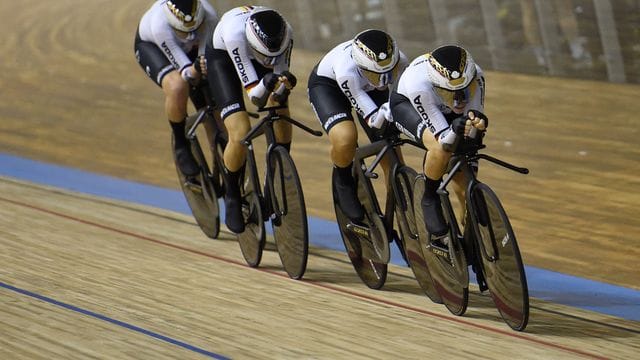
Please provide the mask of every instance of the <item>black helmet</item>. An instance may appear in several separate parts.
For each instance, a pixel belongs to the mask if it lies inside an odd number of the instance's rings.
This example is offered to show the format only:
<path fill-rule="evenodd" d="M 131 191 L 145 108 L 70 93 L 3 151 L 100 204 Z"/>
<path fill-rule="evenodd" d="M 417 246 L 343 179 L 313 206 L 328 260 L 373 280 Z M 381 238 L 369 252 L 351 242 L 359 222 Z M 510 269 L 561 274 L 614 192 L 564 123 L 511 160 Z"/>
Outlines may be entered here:
<path fill-rule="evenodd" d="M 397 67 L 399 60 L 399 50 L 394 39 L 390 35 L 383 31 L 379 30 L 370 29 L 361 32 L 354 38 L 352 46 L 352 57 L 365 77 L 375 86 L 383 86 L 393 82 L 397 75 Z"/>
<path fill-rule="evenodd" d="M 291 40 L 291 36 L 288 24 L 284 18 L 275 10 L 266 8 L 261 8 L 252 14 L 246 21 L 245 30 L 247 40 L 253 52 L 255 58 L 264 65 L 273 65 L 278 57 L 283 54 L 290 44 Z"/>
<path fill-rule="evenodd" d="M 475 92 L 476 88 L 476 84 L 474 81 L 477 71 L 475 62 L 468 51 L 462 47 L 455 45 L 446 45 L 437 48 L 433 51 L 426 55 L 428 60 L 428 74 L 429 81 L 433 84 L 436 91 L 446 105 L 453 107 L 458 103 L 469 100 Z"/>
<path fill-rule="evenodd" d="M 170 25 L 177 30 L 185 32 L 190 32 L 195 30 L 200 26 L 204 19 L 204 10 L 199 0 L 167 0 L 164 9 Z"/>

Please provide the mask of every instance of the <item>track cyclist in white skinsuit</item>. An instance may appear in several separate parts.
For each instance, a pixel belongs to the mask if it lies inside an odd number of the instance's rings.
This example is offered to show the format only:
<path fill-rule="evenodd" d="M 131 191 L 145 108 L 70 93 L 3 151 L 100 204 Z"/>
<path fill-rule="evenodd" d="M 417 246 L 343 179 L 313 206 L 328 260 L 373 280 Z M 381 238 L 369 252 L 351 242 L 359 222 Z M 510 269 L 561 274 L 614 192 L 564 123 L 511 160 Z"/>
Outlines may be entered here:
<path fill-rule="evenodd" d="M 400 78 L 397 89 L 390 95 L 391 119 L 399 129 L 408 136 L 423 143 L 427 150 L 423 171 L 426 177 L 425 193 L 422 202 L 425 221 L 433 245 L 446 249 L 447 244 L 448 228 L 443 216 L 439 195 L 436 193 L 453 152 L 467 141 L 481 142 L 489 119 L 484 114 L 484 104 L 485 84 L 482 70 L 463 47 L 447 45 L 438 48 L 413 60 Z M 464 179 L 461 172 L 454 177 L 454 190 L 461 204 L 465 204 L 464 193 L 468 179 Z"/>
<path fill-rule="evenodd" d="M 324 130 L 328 133 L 331 144 L 331 159 L 334 165 L 332 179 L 333 184 L 338 194 L 338 204 L 347 217 L 356 222 L 361 221 L 364 217 L 364 210 L 357 196 L 356 184 L 351 171 L 357 145 L 357 130 L 352 113 L 352 108 L 356 112 L 359 120 L 371 141 L 384 137 L 387 131 L 398 131 L 392 127 L 384 126 L 389 110 L 389 87 L 393 85 L 408 62 L 406 57 L 398 48 L 394 39 L 384 31 L 369 29 L 357 34 L 354 39 L 339 44 L 325 55 L 311 73 L 308 82 L 308 91 L 309 99 Z"/>
<path fill-rule="evenodd" d="M 224 14 L 214 32 L 212 42 L 207 46 L 206 53 L 209 84 L 216 103 L 219 109 L 230 139 L 224 151 L 224 159 L 226 226 L 235 233 L 243 233 L 245 225 L 242 213 L 240 186 L 240 178 L 246 161 L 246 148 L 240 141 L 249 131 L 251 126 L 244 102 L 245 91 L 252 103 L 259 107 L 267 105 L 284 105 L 283 109 L 278 110 L 279 114 L 289 115 L 287 101 L 290 91 L 296 84 L 296 77 L 289 72 L 291 51 L 293 46 L 292 29 L 285 19 L 275 10 L 260 6 L 245 6 L 232 9 Z M 276 121 L 274 127 L 277 143 L 281 144 L 289 151 L 291 143 L 291 125 L 284 121 Z"/>
<path fill-rule="evenodd" d="M 157 0 L 143 16 L 139 24 L 134 45 L 136 59 L 145 72 L 165 93 L 165 110 L 174 134 L 174 150 L 180 171 L 187 176 L 195 176 L 199 170 L 190 150 L 185 134 L 185 119 L 187 115 L 187 103 L 190 96 L 195 107 L 199 108 L 206 105 L 201 93 L 196 87 L 201 78 L 200 69 L 207 70 L 199 63 L 203 58 L 206 43 L 218 20 L 216 12 L 206 0 Z"/>

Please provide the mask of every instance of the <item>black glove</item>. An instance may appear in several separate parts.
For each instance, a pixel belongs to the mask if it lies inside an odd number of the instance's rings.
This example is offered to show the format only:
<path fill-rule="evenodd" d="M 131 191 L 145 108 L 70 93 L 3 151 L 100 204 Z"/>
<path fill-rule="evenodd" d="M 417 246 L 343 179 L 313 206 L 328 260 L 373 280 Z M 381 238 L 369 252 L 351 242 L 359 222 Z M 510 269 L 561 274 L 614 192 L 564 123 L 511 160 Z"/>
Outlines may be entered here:
<path fill-rule="evenodd" d="M 201 58 L 204 58 L 204 56 L 198 56 L 194 61 L 194 67 L 196 72 L 200 75 L 204 74 L 203 73 L 203 70 L 201 62 Z M 206 58 L 205 60 L 205 65 L 206 63 Z"/>
<path fill-rule="evenodd" d="M 268 92 L 270 92 L 274 91 L 275 87 L 278 82 L 279 75 L 272 73 L 268 73 L 263 77 L 262 81 Z"/>
<path fill-rule="evenodd" d="M 465 132 L 465 130 L 466 118 L 461 116 L 453 120 L 451 124 L 451 128 L 454 133 L 459 136 L 463 136 Z"/>
<path fill-rule="evenodd" d="M 288 71 L 284 71 L 281 76 L 285 76 L 290 84 L 292 88 L 296 86 L 297 82 L 297 78 L 290 72 Z"/>
<path fill-rule="evenodd" d="M 478 118 L 484 120 L 485 126 L 485 130 L 488 126 L 488 119 L 486 115 L 479 111 L 475 110 L 469 110 L 467 114 L 467 118 L 472 120 L 476 118 Z"/>

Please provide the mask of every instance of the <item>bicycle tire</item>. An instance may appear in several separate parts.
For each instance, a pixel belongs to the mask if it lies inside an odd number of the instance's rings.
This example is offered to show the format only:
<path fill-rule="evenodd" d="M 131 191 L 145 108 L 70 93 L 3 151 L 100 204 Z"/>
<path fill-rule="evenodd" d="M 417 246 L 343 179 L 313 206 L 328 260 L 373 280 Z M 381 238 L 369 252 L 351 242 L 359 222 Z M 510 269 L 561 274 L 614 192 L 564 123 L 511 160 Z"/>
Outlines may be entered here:
<path fill-rule="evenodd" d="M 412 270 L 417 281 L 424 292 L 434 303 L 442 303 L 442 299 L 435 287 L 420 245 L 413 202 L 415 181 L 418 175 L 415 170 L 407 166 L 400 166 L 395 173 L 395 180 L 394 189 L 396 218 L 400 231 L 400 235 L 409 265 Z"/>
<path fill-rule="evenodd" d="M 451 242 L 449 245 L 449 260 L 434 252 L 429 240 L 429 235 L 424 221 L 416 221 L 418 233 L 418 240 L 426 263 L 433 281 L 434 287 L 439 294 L 445 307 L 454 315 L 463 315 L 467 309 L 468 303 L 468 269 L 461 242 L 456 236 L 450 236 Z M 419 175 L 416 179 L 414 190 L 414 203 L 415 219 L 424 219 L 421 202 L 425 189 L 425 179 L 424 175 Z M 446 209 L 442 209 L 448 222 L 451 224 L 451 215 Z"/>
<path fill-rule="evenodd" d="M 242 211 L 245 223 L 245 231 L 237 235 L 239 245 L 244 258 L 247 263 L 250 267 L 258 267 L 261 261 L 266 241 L 266 235 L 262 212 L 262 208 L 259 193 L 255 191 L 249 166 L 244 172 L 243 185 L 241 186 L 242 206 Z"/>
<path fill-rule="evenodd" d="M 386 280 L 388 269 L 387 263 L 380 261 L 372 243 L 367 239 L 355 232 L 347 229 L 347 225 L 351 224 L 351 220 L 343 213 L 338 204 L 336 191 L 334 187 L 332 190 L 337 223 L 338 223 L 340 233 L 348 256 L 358 276 L 365 285 L 372 289 L 381 289 Z"/>
<path fill-rule="evenodd" d="M 301 279 L 305 273 L 308 257 L 308 225 L 304 197 L 302 187 L 294 161 L 284 147 L 276 145 L 270 153 L 270 163 L 273 169 L 273 195 L 272 199 L 274 215 L 271 220 L 276 245 L 280 259 L 285 270 L 292 279 Z"/>
<path fill-rule="evenodd" d="M 220 227 L 219 206 L 216 191 L 209 176 L 209 171 L 205 169 L 207 164 L 201 164 L 196 157 L 201 172 L 193 178 L 187 178 L 180 170 L 174 153 L 174 162 L 180 185 L 188 205 L 196 222 L 205 235 L 214 239 L 219 236 Z M 196 144 L 192 143 L 192 151 L 198 151 Z M 172 134 L 172 146 L 174 141 Z"/>
<path fill-rule="evenodd" d="M 480 254 L 477 254 L 482 261 L 482 268 L 492 298 L 503 320 L 514 330 L 521 331 L 527 326 L 529 315 L 529 298 L 525 271 L 516 238 L 506 212 L 497 196 L 490 187 L 482 182 L 473 187 L 471 199 L 472 203 L 471 218 L 478 244 Z"/>

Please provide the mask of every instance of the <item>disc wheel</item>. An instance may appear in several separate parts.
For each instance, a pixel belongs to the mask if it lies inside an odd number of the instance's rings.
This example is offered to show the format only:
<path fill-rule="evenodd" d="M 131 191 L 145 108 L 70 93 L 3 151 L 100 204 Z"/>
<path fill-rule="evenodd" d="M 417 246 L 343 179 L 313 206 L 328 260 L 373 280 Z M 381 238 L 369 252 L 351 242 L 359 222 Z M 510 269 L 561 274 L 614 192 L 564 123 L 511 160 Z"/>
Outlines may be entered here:
<path fill-rule="evenodd" d="M 413 197 L 414 187 L 417 175 L 416 171 L 406 166 L 402 166 L 395 172 L 395 180 L 396 218 L 399 225 L 400 234 L 406 254 L 406 258 L 420 286 L 428 297 L 434 302 L 438 303 L 442 303 L 442 299 L 436 290 L 430 273 L 422 251 L 420 245 L 414 209 Z"/>
<path fill-rule="evenodd" d="M 373 289 L 380 289 L 385 283 L 388 269 L 387 262 L 383 261 L 378 254 L 369 235 L 349 229 L 349 227 L 353 225 L 350 219 L 343 213 L 338 204 L 337 196 L 335 188 L 333 188 L 334 209 L 341 236 L 350 260 L 358 276 L 364 284 Z M 375 232 L 380 233 L 375 228 Z"/>
<path fill-rule="evenodd" d="M 273 209 L 272 224 L 275 241 L 281 261 L 285 270 L 292 279 L 301 279 L 306 269 L 308 256 L 308 227 L 305 203 L 301 183 L 294 163 L 291 157 L 284 147 L 276 146 L 270 154 L 270 162 L 273 168 Z"/>
<path fill-rule="evenodd" d="M 507 215 L 497 196 L 487 185 L 481 183 L 474 187 L 471 199 L 473 203 L 472 220 L 476 235 L 479 239 L 480 253 L 484 273 L 491 296 L 503 320 L 513 329 L 517 331 L 523 331 L 528 323 L 529 311 L 529 300 L 526 276 L 517 241 Z"/>
<path fill-rule="evenodd" d="M 211 238 L 218 238 L 220 228 L 219 205 L 217 199 L 217 195 L 206 165 L 199 162 L 197 156 L 196 159 L 200 168 L 199 174 L 193 177 L 187 178 L 180 170 L 174 153 L 174 161 L 180 185 L 183 193 L 196 222 L 205 235 Z M 199 151 L 198 145 L 192 144 L 192 152 Z M 174 140 L 172 136 L 172 145 Z"/>
<path fill-rule="evenodd" d="M 468 270 L 466 261 L 460 240 L 454 237 L 450 236 L 451 241 L 448 247 L 448 254 L 444 254 L 436 249 L 430 244 L 428 232 L 424 221 L 417 221 L 424 218 L 421 202 L 425 189 L 425 179 L 424 175 L 420 175 L 416 179 L 414 199 L 413 200 L 420 247 L 424 258 L 432 278 L 434 287 L 440 296 L 444 304 L 450 312 L 456 315 L 462 315 L 466 311 L 468 304 Z M 451 221 L 451 216 L 444 210 L 447 221 Z"/>
<path fill-rule="evenodd" d="M 245 260 L 250 267 L 256 267 L 260 264 L 266 240 L 266 236 L 261 204 L 259 194 L 254 189 L 249 173 L 250 169 L 244 170 L 243 185 L 241 186 L 242 196 L 242 211 L 245 224 L 245 229 L 243 233 L 238 234 L 238 240 L 241 251 Z"/>

